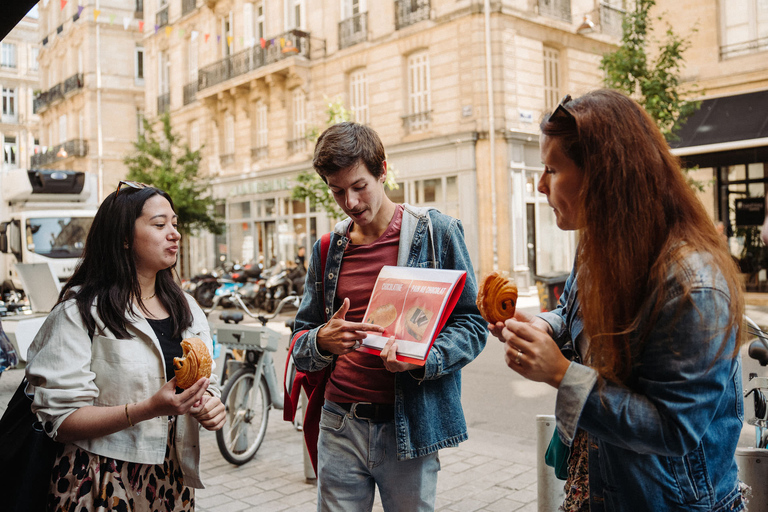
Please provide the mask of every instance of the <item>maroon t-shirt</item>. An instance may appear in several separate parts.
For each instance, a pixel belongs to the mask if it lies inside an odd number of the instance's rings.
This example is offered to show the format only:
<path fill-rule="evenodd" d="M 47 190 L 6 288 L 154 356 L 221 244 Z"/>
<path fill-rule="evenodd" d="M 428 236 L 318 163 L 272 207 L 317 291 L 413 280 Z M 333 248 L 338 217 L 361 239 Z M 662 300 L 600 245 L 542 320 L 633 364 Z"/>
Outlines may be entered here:
<path fill-rule="evenodd" d="M 384 265 L 396 265 L 398 251 L 403 209 L 402 205 L 398 205 L 388 227 L 378 240 L 368 245 L 356 245 L 349 243 L 345 250 L 340 270 L 336 293 L 337 302 L 341 303 L 345 297 L 350 299 L 350 309 L 345 317 L 347 321 L 362 322 L 377 276 Z M 325 399 L 342 403 L 351 402 L 394 403 L 394 374 L 385 368 L 380 356 L 357 351 L 353 351 L 347 354 L 339 356 L 326 388 Z"/>

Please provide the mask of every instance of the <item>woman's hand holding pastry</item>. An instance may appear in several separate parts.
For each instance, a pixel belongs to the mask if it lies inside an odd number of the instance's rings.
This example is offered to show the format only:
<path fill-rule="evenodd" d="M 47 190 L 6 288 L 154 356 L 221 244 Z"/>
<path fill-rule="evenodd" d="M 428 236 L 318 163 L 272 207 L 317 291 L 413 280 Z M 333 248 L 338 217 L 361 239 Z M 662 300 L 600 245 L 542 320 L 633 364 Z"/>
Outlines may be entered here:
<path fill-rule="evenodd" d="M 207 430 L 212 431 L 216 431 L 222 428 L 226 420 L 225 407 L 219 398 L 212 396 L 205 392 L 200 401 L 194 404 L 190 411 L 190 415 L 197 419 L 201 426 Z"/>
<path fill-rule="evenodd" d="M 539 326 L 531 322 L 522 322 L 516 319 L 511 319 L 506 321 L 500 332 L 501 338 L 506 344 L 505 362 L 509 367 L 528 379 L 539 382 L 544 382 L 554 387 L 558 388 L 570 364 L 569 360 L 565 358 L 552 337 Z"/>
<path fill-rule="evenodd" d="M 208 387 L 209 379 L 205 378 L 200 379 L 187 389 L 180 393 L 176 393 L 177 384 L 176 376 L 164 385 L 151 397 L 147 401 L 147 407 L 150 413 L 149 417 L 180 415 L 188 413 L 194 405 L 200 401 Z"/>

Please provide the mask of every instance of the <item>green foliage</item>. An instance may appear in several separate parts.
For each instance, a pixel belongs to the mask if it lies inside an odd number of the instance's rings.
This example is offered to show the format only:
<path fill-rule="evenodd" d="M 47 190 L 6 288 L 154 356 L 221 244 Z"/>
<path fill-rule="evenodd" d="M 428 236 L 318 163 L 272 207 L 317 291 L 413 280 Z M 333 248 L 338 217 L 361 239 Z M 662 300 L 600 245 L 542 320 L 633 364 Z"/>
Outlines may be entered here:
<path fill-rule="evenodd" d="M 218 234 L 223 233 L 223 226 L 214 213 L 215 201 L 210 194 L 208 181 L 198 176 L 201 157 L 200 150 L 192 151 L 172 129 L 169 114 L 165 113 L 160 119 L 162 124 L 162 133 L 157 135 L 147 119 L 142 119 L 144 130 L 134 144 L 135 150 L 123 160 L 129 171 L 126 179 L 142 182 L 164 190 L 172 197 L 178 218 L 180 233 L 187 234 L 205 230 Z"/>
<path fill-rule="evenodd" d="M 320 207 L 333 220 L 339 220 L 345 215 L 336 202 L 328 186 L 316 172 L 312 171 L 302 171 L 296 178 L 296 183 L 293 188 L 291 198 L 295 200 L 304 200 L 308 197 L 313 208 Z M 326 128 L 351 119 L 351 112 L 345 108 L 342 99 L 338 97 L 331 99 L 325 96 L 327 121 Z M 396 171 L 388 164 L 385 187 L 391 190 L 399 188 L 396 179 Z M 307 138 L 315 144 L 321 133 L 321 129 L 314 125 L 307 131 Z"/>
<path fill-rule="evenodd" d="M 654 37 L 649 13 L 656 0 L 636 0 L 634 10 L 627 12 L 623 21 L 622 45 L 615 51 L 603 56 L 600 67 L 605 72 L 604 83 L 606 87 L 621 91 L 635 98 L 653 118 L 659 128 L 668 140 L 675 138 L 674 132 L 679 128 L 679 121 L 686 118 L 700 107 L 700 102 L 681 99 L 679 74 L 684 61 L 683 54 L 691 45 L 690 40 L 677 35 L 667 23 L 664 42 L 659 41 Z M 658 46 L 658 54 L 652 59 L 647 52 L 648 46 L 652 43 Z M 661 22 L 662 18 L 658 16 L 657 21 Z"/>

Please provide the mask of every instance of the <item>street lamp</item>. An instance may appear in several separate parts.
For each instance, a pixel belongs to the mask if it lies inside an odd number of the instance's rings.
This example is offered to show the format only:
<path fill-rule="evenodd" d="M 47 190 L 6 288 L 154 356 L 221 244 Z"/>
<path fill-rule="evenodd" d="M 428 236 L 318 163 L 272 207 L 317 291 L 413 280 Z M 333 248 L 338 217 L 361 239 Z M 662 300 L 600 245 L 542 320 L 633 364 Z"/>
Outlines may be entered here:
<path fill-rule="evenodd" d="M 585 15 L 582 23 L 577 29 L 577 34 L 583 35 L 591 33 L 594 31 L 595 24 L 591 20 L 589 15 Z"/>

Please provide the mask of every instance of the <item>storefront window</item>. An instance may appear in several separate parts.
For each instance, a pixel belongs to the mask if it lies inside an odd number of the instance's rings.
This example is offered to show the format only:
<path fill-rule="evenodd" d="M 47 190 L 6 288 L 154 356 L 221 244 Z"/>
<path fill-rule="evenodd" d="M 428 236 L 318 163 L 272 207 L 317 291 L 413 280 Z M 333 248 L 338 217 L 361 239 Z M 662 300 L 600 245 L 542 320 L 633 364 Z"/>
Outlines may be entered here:
<path fill-rule="evenodd" d="M 251 214 L 251 204 L 248 200 L 244 202 L 232 203 L 229 204 L 229 219 L 233 219 L 250 218 Z"/>
<path fill-rule="evenodd" d="M 406 186 L 404 182 L 398 182 L 398 188 L 394 189 L 386 189 L 386 194 L 394 203 L 399 204 L 406 202 L 405 199 L 405 190 Z"/>

